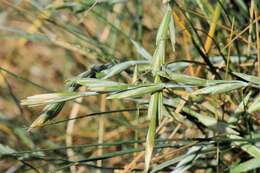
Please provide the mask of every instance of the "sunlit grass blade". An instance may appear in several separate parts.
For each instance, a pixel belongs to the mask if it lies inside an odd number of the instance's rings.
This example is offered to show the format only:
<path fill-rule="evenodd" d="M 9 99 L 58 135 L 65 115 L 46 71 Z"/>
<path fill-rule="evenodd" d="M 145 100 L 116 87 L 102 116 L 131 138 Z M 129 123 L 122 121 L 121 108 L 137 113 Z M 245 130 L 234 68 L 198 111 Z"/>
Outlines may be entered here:
<path fill-rule="evenodd" d="M 235 166 L 230 169 L 230 173 L 239 173 L 246 172 L 251 170 L 256 169 L 260 167 L 260 158 L 255 158 L 251 159 L 247 161 L 240 163 L 239 164 Z"/>
<path fill-rule="evenodd" d="M 162 64 L 164 64 L 165 58 L 165 46 L 166 46 L 165 42 L 161 42 L 156 48 L 155 53 L 154 51 L 153 57 L 151 63 L 151 64 L 153 75 L 157 75 L 156 74 L 160 69 Z"/>
<path fill-rule="evenodd" d="M 199 7 L 203 13 L 205 17 L 206 17 L 208 22 L 210 22 L 209 18 L 210 16 L 208 15 L 212 13 L 209 12 L 213 12 L 211 11 L 206 7 L 210 6 L 211 8 L 210 4 L 211 6 L 210 2 L 209 4 L 207 4 L 203 2 L 201 1 L 203 0 L 196 0 L 196 2 Z"/>
<path fill-rule="evenodd" d="M 46 122 L 51 119 L 51 115 L 49 114 L 47 113 L 49 112 L 44 112 L 35 119 L 27 130 L 28 132 L 35 128 L 40 127 Z"/>
<path fill-rule="evenodd" d="M 164 64 L 165 60 L 165 54 L 166 42 L 169 26 L 170 21 L 172 13 L 170 6 L 169 7 L 168 5 L 167 10 L 161 23 L 156 36 L 156 48 L 152 58 L 151 63 L 153 75 L 156 75 L 156 72 L 160 70 L 161 66 Z"/>
<path fill-rule="evenodd" d="M 167 36 L 168 32 L 167 32 L 169 28 L 169 24 L 171 19 L 172 14 L 172 10 L 170 6 L 169 7 L 168 5 L 167 10 L 161 23 L 156 36 L 156 45 L 158 45 L 161 43 L 159 42 L 167 38 Z"/>
<path fill-rule="evenodd" d="M 184 69 L 190 65 L 190 63 L 186 62 L 172 62 L 174 63 L 170 63 L 164 66 L 165 68 L 166 69 L 167 69 L 172 72 L 179 71 Z"/>
<path fill-rule="evenodd" d="M 176 41 L 175 34 L 175 27 L 174 22 L 172 14 L 171 16 L 169 26 L 169 32 L 172 48 L 173 52 L 175 52 L 175 45 Z"/>
<path fill-rule="evenodd" d="M 61 93 L 57 93 L 43 94 L 31 96 L 26 98 L 27 99 L 21 100 L 21 105 L 34 106 L 38 106 L 40 105 L 53 103 L 62 102 L 75 99 L 79 97 L 85 96 L 96 95 L 98 94 L 95 92 L 63 92 Z"/>
<path fill-rule="evenodd" d="M 255 59 L 255 57 L 238 56 L 236 56 L 232 55 L 228 58 L 230 58 L 230 62 L 232 63 L 236 63 L 234 64 L 245 62 L 249 60 L 250 61 L 256 60 Z M 209 58 L 212 63 L 219 63 L 223 62 L 223 57 L 221 56 L 210 56 Z"/>
<path fill-rule="evenodd" d="M 243 141 L 235 141 L 238 139 L 242 139 L 244 138 L 240 136 L 235 134 L 230 134 L 227 136 L 231 139 L 235 139 L 234 140 L 232 144 L 235 146 L 238 146 L 239 147 L 253 157 L 258 158 L 260 158 L 260 148 L 255 145 L 250 143 L 251 142 Z M 229 129 L 228 127 L 227 132 L 233 132 L 234 130 L 230 128 Z"/>
<path fill-rule="evenodd" d="M 258 95 L 254 100 L 252 104 L 250 106 L 249 104 L 248 112 L 251 113 L 258 111 L 260 108 L 260 95 Z"/>
<path fill-rule="evenodd" d="M 221 15 L 221 6 L 220 2 L 222 2 L 222 0 L 219 2 L 217 2 L 215 9 L 212 16 L 210 24 L 210 28 L 208 32 L 208 36 L 205 42 L 204 47 L 205 52 L 208 53 L 211 47 L 213 40 L 214 36 L 217 26 L 217 24 Z"/>
<path fill-rule="evenodd" d="M 252 93 L 251 91 L 246 95 L 247 96 L 243 98 L 243 99 L 236 110 L 235 109 L 235 114 L 236 114 L 246 111 L 246 108 L 247 106 Z"/>
<path fill-rule="evenodd" d="M 130 86 L 124 83 L 116 82 L 107 80 L 92 78 L 85 78 L 81 79 L 75 78 L 73 78 L 66 81 L 69 83 L 76 83 L 82 86 L 84 86 L 91 90 L 92 91 L 116 91 L 125 90 Z"/>
<path fill-rule="evenodd" d="M 19 137 L 20 142 L 24 144 L 26 146 L 31 149 L 34 149 L 35 148 L 35 144 L 32 139 L 27 132 L 26 129 L 18 127 L 19 128 L 15 128 L 14 130 L 15 134 Z"/>
<path fill-rule="evenodd" d="M 92 92 L 83 92 L 79 93 L 75 92 L 80 86 L 79 84 L 72 82 L 71 82 L 65 87 L 67 87 L 67 91 L 63 93 L 56 93 L 43 95 L 33 96 L 28 98 L 24 100 L 22 100 L 22 105 L 36 106 L 48 103 L 48 105 L 44 107 L 43 111 L 39 117 L 33 122 L 28 131 L 35 127 L 41 126 L 47 121 L 52 119 L 57 116 L 62 109 L 65 104 L 66 101 L 74 99 L 83 96 L 95 95 L 98 93 Z M 89 70 L 84 72 L 80 74 L 76 77 L 78 79 L 95 77 L 97 73 L 109 67 L 109 65 L 94 65 Z"/>
<path fill-rule="evenodd" d="M 167 78 L 174 81 L 178 83 L 181 83 L 190 85 L 201 86 L 205 86 L 207 82 L 207 80 L 196 77 L 191 76 L 183 74 L 167 71 L 161 71 L 157 73 L 159 74 L 159 75 L 163 77 Z"/>
<path fill-rule="evenodd" d="M 248 84 L 244 82 L 233 82 L 229 83 L 226 83 L 213 86 L 209 86 L 198 90 L 192 93 L 193 95 L 208 94 L 217 94 L 227 92 L 238 89 L 248 86 Z"/>
<path fill-rule="evenodd" d="M 146 94 L 154 93 L 154 92 L 162 90 L 165 86 L 164 84 L 151 84 L 147 86 L 143 86 L 139 87 L 137 86 L 131 89 L 124 91 L 119 92 L 111 95 L 106 98 L 108 99 L 120 99 L 129 97 L 133 97 L 142 96 Z"/>
<path fill-rule="evenodd" d="M 138 82 L 138 72 L 139 70 L 137 64 L 134 69 L 133 77 L 132 78 L 132 82 L 130 83 L 134 84 L 137 84 Z"/>
<path fill-rule="evenodd" d="M 183 112 L 187 113 L 192 116 L 196 118 L 200 122 L 208 128 L 219 132 L 220 133 L 227 133 L 225 134 L 229 137 L 228 138 L 236 140 L 239 139 L 243 139 L 240 135 L 232 126 L 227 123 L 223 122 L 218 122 L 218 120 L 212 117 L 201 114 L 194 111 L 186 107 L 183 107 Z M 249 143 L 245 141 L 235 141 L 231 144 L 239 147 L 243 150 L 252 156 L 257 158 L 260 157 L 260 149 L 254 145 Z M 171 102 L 171 105 L 172 103 L 175 107 L 177 104 L 178 103 Z"/>
<path fill-rule="evenodd" d="M 0 39 L 20 39 L 22 38 L 27 40 L 36 41 L 50 42 L 49 38 L 45 35 L 37 33 L 28 33 L 23 31 L 16 28 L 12 28 L 8 26 L 0 26 L 0 30 L 8 32 L 8 33 L 4 34 L 6 35 L 1 35 Z"/>
<path fill-rule="evenodd" d="M 165 62 L 166 40 L 168 36 L 168 32 L 170 27 L 169 25 L 171 20 L 172 14 L 172 10 L 169 4 L 168 3 L 167 10 L 161 23 L 156 36 L 156 48 L 152 58 L 151 62 L 152 73 L 154 77 L 154 82 L 157 86 L 161 86 L 162 88 L 154 91 L 152 92 L 163 90 L 163 85 L 162 87 L 160 77 L 157 73 Z M 157 124 L 158 126 L 159 119 L 161 116 L 163 102 L 162 93 L 158 92 L 156 92 L 151 96 L 148 111 L 148 118 L 150 118 L 149 128 L 147 134 L 146 138 L 145 153 L 145 168 L 144 172 L 148 172 L 149 170 L 151 160 L 154 146 L 154 143 L 156 130 Z M 171 37 L 175 37 L 175 34 L 174 36 Z"/>
<path fill-rule="evenodd" d="M 158 123 L 156 124 L 160 124 L 160 122 L 164 114 L 163 113 L 164 109 L 163 102 L 163 93 L 162 92 L 158 92 L 158 115 L 157 119 Z"/>
<path fill-rule="evenodd" d="M 186 155 L 181 155 L 181 156 L 168 160 L 160 164 L 155 166 L 150 172 L 151 173 L 156 173 L 160 171 L 165 168 L 175 164 L 180 161 L 186 157 Z"/>
<path fill-rule="evenodd" d="M 194 161 L 198 159 L 201 155 L 202 154 L 199 154 L 202 149 L 202 147 L 198 146 L 194 146 L 190 148 L 184 156 L 187 156 L 179 162 L 176 167 L 172 172 L 173 173 L 182 173 L 188 170 L 194 163 Z"/>
<path fill-rule="evenodd" d="M 260 77 L 255 76 L 251 75 L 249 75 L 242 73 L 241 73 L 234 72 L 232 73 L 239 77 L 251 83 L 255 84 L 260 85 Z"/>
<path fill-rule="evenodd" d="M 0 144 L 0 158 L 5 155 L 14 153 L 15 151 L 15 150 L 8 146 L 6 146 L 2 144 Z"/>
<path fill-rule="evenodd" d="M 129 1 L 125 0 L 93 0 L 63 1 L 31 1 L 12 3 L 5 0 L 0 5 L 0 39 L 3 43 L 0 53 L 3 57 L 0 64 L 0 144 L 0 158 L 4 160 L 3 171 L 14 171 L 55 172 L 108 172 L 119 171 L 123 173 L 134 172 L 169 172 L 176 173 L 208 171 L 214 172 L 257 172 L 260 168 L 258 163 L 260 156 L 258 125 L 260 108 L 260 61 L 258 25 L 259 19 L 258 0 L 253 0 L 248 3 L 241 0 L 229 2 L 221 0 L 215 1 L 200 0 L 190 1 L 176 1 L 164 0 L 156 3 L 140 0 Z M 18 99 L 31 92 L 42 92 L 38 89 L 51 94 L 39 94 L 20 101 L 22 105 L 39 106 L 46 104 L 39 116 L 34 114 L 38 109 L 30 111 L 22 108 Z M 31 130 L 44 127 L 43 131 L 32 134 L 25 131 L 27 126 Z M 23 38 L 27 44 L 19 44 L 13 40 Z M 62 85 L 61 81 L 68 78 L 62 90 L 56 91 Z M 52 122 L 64 108 L 61 119 Z M 65 104 L 72 101 L 74 103 L 65 108 Z M 11 57 L 28 57 L 21 60 Z M 102 121 L 96 122 L 97 117 L 102 117 Z M 60 134 L 66 128 L 66 134 Z M 80 75 L 73 75 L 81 71 Z M 30 126 L 32 119 L 36 118 Z"/>
<path fill-rule="evenodd" d="M 154 147 L 155 137 L 156 128 L 158 120 L 158 113 L 162 110 L 158 110 L 160 109 L 159 104 L 159 95 L 160 93 L 156 92 L 158 93 L 154 93 L 151 97 L 149 106 L 148 111 L 148 116 L 150 120 L 149 127 L 147 134 L 145 148 L 145 168 L 144 172 L 148 172 L 149 170 L 151 160 Z"/>
<path fill-rule="evenodd" d="M 106 79 L 118 74 L 132 66 L 134 66 L 140 64 L 147 64 L 150 62 L 146 61 L 128 61 L 121 63 L 117 64 L 112 67 L 105 70 L 104 70 L 98 74 L 99 77 L 105 79 Z"/>
<path fill-rule="evenodd" d="M 151 60 L 152 59 L 152 55 L 144 48 L 138 43 L 136 41 L 132 40 L 131 40 L 137 51 L 141 56 L 147 60 Z"/>

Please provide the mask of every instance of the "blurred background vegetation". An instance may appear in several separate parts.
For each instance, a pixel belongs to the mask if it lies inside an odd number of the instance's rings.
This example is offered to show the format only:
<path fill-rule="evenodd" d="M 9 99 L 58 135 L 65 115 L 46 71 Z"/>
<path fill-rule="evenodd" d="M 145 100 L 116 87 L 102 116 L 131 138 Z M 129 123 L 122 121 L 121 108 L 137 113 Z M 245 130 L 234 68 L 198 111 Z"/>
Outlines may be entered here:
<path fill-rule="evenodd" d="M 96 65 L 105 64 L 115 64 L 126 61 L 143 59 L 131 40 L 133 40 L 152 54 L 156 47 L 156 34 L 167 8 L 167 1 L 155 0 L 82 0 L 67 1 L 63 0 L 0 0 L 0 7 L 0 171 L 7 173 L 22 172 L 71 172 L 75 173 L 86 172 L 141 172 L 144 168 L 144 159 L 143 148 L 149 123 L 147 119 L 147 107 L 139 103 L 129 100 L 106 100 L 103 95 L 87 97 L 67 104 L 57 118 L 45 126 L 31 132 L 27 132 L 28 128 L 41 112 L 42 107 L 30 108 L 20 105 L 20 100 L 32 95 L 64 91 L 64 80 L 74 77 Z M 177 62 L 172 68 L 179 73 L 209 79 L 218 79 L 233 80 L 239 78 L 231 73 L 238 72 L 255 76 L 259 76 L 260 49 L 259 28 L 259 0 L 248 1 L 238 0 L 211 1 L 207 0 L 175 0 L 172 6 L 172 16 L 174 20 L 176 44 L 174 53 L 169 43 L 166 49 L 166 64 Z M 209 129 L 199 120 L 189 116 L 189 112 L 182 112 L 182 105 L 168 111 L 187 116 L 187 121 L 168 117 L 157 138 L 156 150 L 151 161 L 151 172 L 171 172 L 184 157 L 190 147 L 205 146 L 209 147 L 198 149 L 196 155 L 178 172 L 229 172 L 231 167 L 235 167 L 253 157 L 239 146 L 231 145 L 233 139 L 222 135 L 221 132 Z M 257 111 L 250 113 L 246 111 L 238 115 L 234 113 L 248 93 L 251 101 L 258 95 L 259 88 L 241 90 L 224 94 L 197 97 L 183 103 L 197 113 L 213 117 L 218 120 L 227 122 L 238 130 L 243 140 L 250 141 L 259 151 L 259 131 L 260 115 Z M 116 81 L 131 83 L 134 69 L 129 69 L 114 77 Z M 170 91 L 166 94 L 187 100 L 189 91 Z M 247 167 L 254 173 L 258 172 L 260 154 Z M 78 117 L 82 115 L 86 117 L 71 121 L 65 119 Z M 216 69 L 218 76 L 212 72 L 212 63 Z M 228 119 L 234 116 L 239 119 L 233 121 Z M 237 167 L 235 171 L 248 169 Z M 80 159 L 80 162 L 69 162 Z"/>

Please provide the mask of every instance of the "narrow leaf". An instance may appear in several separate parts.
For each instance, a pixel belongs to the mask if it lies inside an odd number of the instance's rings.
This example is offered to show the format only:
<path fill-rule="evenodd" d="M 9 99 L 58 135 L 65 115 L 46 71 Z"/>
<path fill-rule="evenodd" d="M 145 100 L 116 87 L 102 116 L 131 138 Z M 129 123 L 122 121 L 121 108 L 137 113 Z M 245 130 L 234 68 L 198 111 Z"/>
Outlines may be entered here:
<path fill-rule="evenodd" d="M 115 65 L 111 68 L 104 70 L 101 72 L 103 75 L 103 77 L 101 78 L 106 79 L 118 74 L 132 66 L 134 66 L 140 64 L 147 64 L 150 62 L 146 61 L 128 61 L 126 62 L 120 63 L 116 65 Z"/>
<path fill-rule="evenodd" d="M 163 169 L 168 167 L 174 164 L 175 164 L 180 161 L 184 158 L 185 158 L 185 155 L 182 155 L 180 156 L 170 160 L 168 160 L 160 164 L 155 166 L 150 172 L 151 173 L 156 173 L 162 170 Z"/>
<path fill-rule="evenodd" d="M 157 123 L 158 117 L 158 112 L 160 111 L 158 106 L 159 100 L 159 93 L 157 92 L 152 95 L 150 99 L 150 102 L 148 110 L 148 116 L 150 119 L 149 127 L 146 139 L 145 152 L 145 168 L 144 172 L 148 172 L 149 171 L 149 167 L 152 156 L 154 145 L 155 139 L 155 135 Z"/>
<path fill-rule="evenodd" d="M 0 144 L 0 158 L 5 155 L 14 153 L 15 151 L 15 150 L 11 148 L 8 146 L 7 146 Z"/>
<path fill-rule="evenodd" d="M 171 72 L 167 70 L 168 71 L 162 71 L 158 72 L 159 75 L 163 77 L 167 78 L 174 81 L 178 83 L 181 83 L 190 85 L 201 86 L 205 86 L 207 82 L 207 80 L 196 77 L 191 76 L 178 73 Z"/>
<path fill-rule="evenodd" d="M 41 94 L 27 97 L 26 99 L 22 100 L 21 101 L 21 105 L 36 106 L 37 106 L 50 103 L 60 102 L 76 98 L 80 96 L 80 94 L 76 92 L 66 92 L 62 93 L 57 93 Z"/>
<path fill-rule="evenodd" d="M 202 154 L 198 154 L 202 149 L 202 147 L 198 146 L 194 146 L 190 148 L 185 155 L 186 157 L 179 162 L 176 167 L 171 173 L 182 173 L 188 170 L 194 163 L 194 161 L 198 159 L 201 155 Z"/>
<path fill-rule="evenodd" d="M 162 90 L 165 86 L 164 84 L 151 84 L 150 86 L 146 86 L 136 87 L 135 88 L 124 91 L 119 92 L 115 94 L 111 95 L 108 97 L 106 98 L 109 99 L 118 99 L 130 97 L 135 97 L 140 96 L 151 93 Z"/>
<path fill-rule="evenodd" d="M 167 31 L 170 21 L 172 15 L 172 11 L 170 7 L 168 5 L 167 12 L 165 14 L 163 19 L 158 30 L 156 38 L 156 45 L 158 45 L 161 40 L 165 40 L 167 36 Z"/>
<path fill-rule="evenodd" d="M 172 72 L 179 71 L 184 69 L 190 65 L 190 63 L 186 62 L 172 62 L 174 63 L 170 63 L 164 66 L 166 69 Z"/>
<path fill-rule="evenodd" d="M 128 88 L 128 85 L 123 83 L 106 80 L 93 78 L 85 78 L 81 79 L 73 78 L 75 79 L 70 79 L 66 81 L 70 83 L 73 82 L 79 84 L 86 87 L 92 91 L 117 91 L 124 90 Z"/>
<path fill-rule="evenodd" d="M 249 171 L 260 167 L 260 158 L 255 158 L 251 159 L 242 163 L 241 163 L 238 165 L 232 168 L 231 167 L 230 173 L 240 173 Z"/>
<path fill-rule="evenodd" d="M 152 59 L 152 55 L 138 43 L 136 41 L 132 40 L 131 40 L 136 49 L 139 54 L 147 60 L 151 60 Z"/>
<path fill-rule="evenodd" d="M 79 97 L 92 95 L 96 95 L 98 93 L 92 92 L 62 92 L 64 93 L 59 93 L 41 94 L 32 96 L 25 98 L 27 99 L 21 100 L 21 105 L 36 106 L 42 105 L 44 104 L 55 103 L 62 102 L 78 98 Z"/>
<path fill-rule="evenodd" d="M 246 105 L 247 105 L 249 100 L 252 93 L 251 91 L 246 95 L 247 96 L 243 98 L 243 99 L 236 110 L 235 109 L 235 114 L 240 113 L 245 111 L 246 107 Z"/>
<path fill-rule="evenodd" d="M 226 83 L 213 86 L 206 87 L 198 90 L 194 92 L 193 91 L 193 95 L 206 94 L 217 94 L 226 92 L 241 88 L 247 86 L 247 83 L 243 82 L 233 82 L 231 83 Z"/>
<path fill-rule="evenodd" d="M 239 139 L 239 140 L 243 139 L 236 130 L 234 130 L 232 126 L 227 123 L 223 122 L 220 122 L 216 119 L 212 117 L 201 114 L 194 111 L 185 106 L 184 106 L 182 110 L 192 116 L 198 119 L 199 123 L 200 122 L 207 127 L 214 130 L 219 132 L 220 133 L 226 133 L 229 138 L 231 139 L 235 139 L 235 140 Z M 260 149 L 254 145 L 251 144 L 246 141 L 234 141 L 232 144 L 236 146 L 238 146 L 243 150 L 252 156 L 258 158 L 260 157 Z M 171 100 L 170 104 L 176 107 L 178 102 L 172 102 Z"/>
<path fill-rule="evenodd" d="M 159 71 L 162 65 L 163 63 L 164 65 L 165 57 L 165 41 L 162 41 L 156 48 L 155 53 L 154 51 L 153 57 L 151 63 L 152 71 L 154 75 Z"/>
<path fill-rule="evenodd" d="M 176 41 L 175 34 L 175 28 L 174 23 L 173 16 L 171 15 L 169 27 L 169 33 L 172 47 L 173 51 L 174 53 L 175 51 L 175 45 Z"/>
<path fill-rule="evenodd" d="M 241 73 L 234 72 L 233 75 L 234 73 L 237 77 L 238 76 L 247 81 L 255 84 L 260 85 L 260 77 L 255 76 L 251 75 L 249 75 Z"/>
<path fill-rule="evenodd" d="M 26 99 L 22 100 L 21 101 L 21 105 L 36 106 L 42 105 L 44 104 L 55 103 L 62 102 L 75 99 L 79 97 L 95 95 L 97 95 L 97 93 L 95 92 L 64 92 L 60 93 L 56 93 L 46 94 L 41 94 L 28 97 Z"/>

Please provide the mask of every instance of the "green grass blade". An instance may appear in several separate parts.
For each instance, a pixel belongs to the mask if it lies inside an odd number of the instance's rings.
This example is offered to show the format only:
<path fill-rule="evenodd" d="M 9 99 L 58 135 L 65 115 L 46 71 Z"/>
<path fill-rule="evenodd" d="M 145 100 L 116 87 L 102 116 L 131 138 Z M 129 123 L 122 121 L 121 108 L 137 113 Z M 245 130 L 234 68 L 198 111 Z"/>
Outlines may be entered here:
<path fill-rule="evenodd" d="M 79 97 L 88 96 L 97 95 L 97 93 L 95 92 L 61 92 L 63 93 L 59 93 L 41 94 L 32 96 L 25 98 L 27 99 L 21 100 L 21 105 L 34 106 L 39 106 L 44 104 L 48 104 L 62 102 L 75 99 Z"/>
<path fill-rule="evenodd" d="M 107 79 L 113 76 L 118 74 L 132 66 L 144 64 L 146 64 L 149 62 L 147 61 L 128 61 L 121 63 L 117 64 L 112 67 L 108 69 L 104 70 L 99 74 L 100 78 Z"/>
<path fill-rule="evenodd" d="M 178 83 L 181 83 L 190 85 L 201 86 L 205 86 L 207 82 L 207 80 L 196 77 L 191 76 L 178 73 L 172 72 L 171 72 L 167 70 L 168 71 L 162 71 L 158 72 L 159 75 L 163 77 L 167 78 L 174 81 Z"/>
<path fill-rule="evenodd" d="M 137 51 L 141 56 L 147 60 L 151 60 L 152 59 L 152 55 L 144 48 L 137 42 L 133 40 L 131 40 Z"/>
<path fill-rule="evenodd" d="M 260 77 L 255 76 L 251 75 L 249 75 L 241 73 L 234 72 L 232 73 L 239 77 L 245 80 L 254 84 L 260 85 Z"/>
<path fill-rule="evenodd" d="M 158 119 L 158 112 L 161 111 L 159 106 L 159 93 L 157 92 L 151 96 L 150 102 L 148 110 L 148 116 L 150 119 L 149 128 L 147 134 L 145 148 L 145 168 L 144 172 L 148 172 L 152 156 L 155 140 L 155 136 L 157 123 Z"/>
<path fill-rule="evenodd" d="M 92 78 L 86 78 L 80 79 L 76 78 L 72 78 L 72 79 L 67 80 L 67 84 L 74 83 L 76 83 L 83 86 L 87 87 L 89 90 L 94 91 L 116 91 L 125 90 L 130 86 L 124 83 L 116 82 L 107 80 Z"/>
<path fill-rule="evenodd" d="M 165 86 L 164 84 L 150 84 L 150 86 L 144 86 L 138 87 L 138 86 L 134 88 L 124 91 L 119 92 L 115 94 L 108 96 L 107 99 L 120 99 L 130 97 L 144 96 L 143 95 L 152 93 L 158 91 L 162 90 Z"/>
<path fill-rule="evenodd" d="M 11 154 L 15 152 L 15 150 L 8 146 L 1 144 L 0 145 L 0 158 L 5 155 L 7 155 Z"/>
<path fill-rule="evenodd" d="M 161 23 L 156 36 L 156 45 L 160 45 L 159 44 L 161 41 L 166 39 L 167 37 L 167 32 L 171 18 L 172 14 L 172 10 L 169 5 L 167 8 L 167 10 Z"/>
<path fill-rule="evenodd" d="M 186 171 L 193 165 L 195 160 L 197 160 L 200 156 L 202 154 L 196 154 L 199 153 L 202 149 L 202 147 L 198 146 L 194 146 L 190 148 L 184 156 L 185 156 L 177 165 L 175 169 L 171 172 L 174 173 L 182 173 Z"/>
<path fill-rule="evenodd" d="M 246 106 L 247 106 L 252 93 L 251 91 L 246 95 L 247 96 L 243 98 L 243 99 L 236 110 L 235 109 L 235 114 L 236 114 L 246 111 Z"/>
<path fill-rule="evenodd" d="M 174 22 L 172 14 L 171 16 L 169 26 L 169 32 L 172 48 L 173 52 L 175 52 L 175 46 L 176 42 L 175 33 L 175 27 Z"/>
<path fill-rule="evenodd" d="M 151 66 L 153 74 L 153 75 L 157 75 L 156 74 L 160 69 L 162 64 L 164 64 L 165 58 L 165 45 L 166 47 L 165 41 L 162 41 L 156 48 L 155 53 L 154 51 L 153 57 L 151 62 Z"/>
<path fill-rule="evenodd" d="M 217 94 L 231 91 L 233 90 L 242 88 L 247 86 L 248 84 L 244 82 L 230 82 L 232 83 L 218 84 L 220 85 L 210 86 L 206 87 L 198 90 L 192 93 L 193 95 L 208 94 Z"/>
<path fill-rule="evenodd" d="M 230 173 L 240 173 L 249 171 L 260 167 L 260 157 L 258 158 L 254 158 L 247 161 L 241 163 L 236 166 L 235 166 L 230 169 Z"/>
<path fill-rule="evenodd" d="M 252 104 L 249 106 L 248 111 L 250 113 L 252 113 L 258 111 L 260 108 L 260 95 L 258 95 L 254 100 Z"/>

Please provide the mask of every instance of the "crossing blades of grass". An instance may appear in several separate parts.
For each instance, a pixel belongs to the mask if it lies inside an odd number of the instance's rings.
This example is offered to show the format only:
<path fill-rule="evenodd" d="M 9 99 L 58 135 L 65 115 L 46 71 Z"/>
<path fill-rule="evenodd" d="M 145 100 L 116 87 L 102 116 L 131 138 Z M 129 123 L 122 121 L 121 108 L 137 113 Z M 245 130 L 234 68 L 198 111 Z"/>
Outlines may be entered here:
<path fill-rule="evenodd" d="M 0 78 L 0 103 L 4 103 L 0 111 L 0 141 L 4 142 L 0 147 L 0 157 L 28 162 L 43 172 L 67 171 L 73 165 L 86 172 L 92 172 L 94 167 L 102 172 L 105 166 L 111 170 L 128 168 L 124 172 L 136 171 L 155 172 L 166 171 L 174 173 L 189 171 L 196 172 L 200 169 L 213 172 L 244 172 L 259 168 L 260 150 L 258 146 L 258 112 L 260 108 L 259 86 L 260 78 L 256 76 L 259 50 L 256 28 L 259 18 L 256 7 L 258 3 L 254 0 L 249 4 L 240 0 L 229 3 L 223 0 L 215 1 L 198 0 L 192 1 L 167 1 L 152 3 L 142 0 L 129 1 L 123 0 L 91 0 L 68 2 L 27 1 L 22 4 L 12 4 L 5 0 L 0 5 L 4 11 L 0 13 L 0 39 L 4 43 L 1 50 L 3 64 L 0 68 L 2 73 L 8 77 L 12 76 L 23 81 L 26 87 L 31 87 L 30 83 L 51 93 L 32 96 L 21 101 L 21 105 L 36 106 L 47 104 L 40 115 L 31 125 L 29 130 L 43 125 L 57 116 L 67 102 L 86 95 L 86 99 L 81 104 L 85 106 L 80 111 L 90 111 L 81 115 L 46 124 L 46 134 L 36 133 L 29 135 L 22 127 L 24 120 L 32 120 L 27 109 L 20 109 L 19 114 L 8 107 L 10 104 L 8 98 L 22 97 L 32 90 L 28 88 L 24 93 L 20 92 L 19 80 L 13 87 L 15 95 L 8 96 L 5 91 L 11 91 Z M 67 80 L 64 90 L 56 93 L 50 86 L 60 86 L 60 80 L 54 80 L 53 85 L 41 86 L 26 79 L 31 78 L 39 82 L 43 79 L 67 78 L 89 67 L 89 70 Z M 75 144 L 64 144 L 63 135 L 59 135 L 68 121 L 83 120 L 76 121 L 73 133 L 67 133 L 72 137 Z M 97 131 L 96 116 L 107 116 L 105 125 L 104 142 L 100 143 L 96 141 Z M 109 100 L 105 107 L 112 110 L 100 111 L 99 97 L 89 100 L 89 96 L 98 96 L 105 93 Z M 8 164 L 18 168 L 16 172 L 28 171 L 26 166 L 3 160 Z M 65 159 L 66 152 L 69 148 L 74 150 L 76 160 Z M 12 40 L 24 38 L 28 44 L 19 45 Z M 13 60 L 13 56 L 27 57 L 25 61 Z M 104 159 L 110 159 L 99 167 L 95 162 Z M 121 99 L 131 100 L 131 110 Z M 42 21 L 36 20 L 46 12 L 50 13 Z M 78 92 L 79 87 L 84 87 L 87 92 Z M 103 149 L 103 154 L 96 154 L 99 147 Z M 48 61 L 48 70 L 38 70 L 45 66 Z M 164 150 L 165 147 L 175 147 L 169 152 Z M 230 161 L 225 161 L 227 151 Z M 233 34 L 237 36 L 230 41 L 229 39 Z M 232 27 L 231 17 L 236 25 Z M 90 124 L 86 117 L 92 117 Z M 45 149 L 36 149 L 38 145 Z M 35 30 L 27 27 L 33 25 Z M 227 81 L 225 70 L 229 75 Z M 28 66 L 27 61 L 34 63 Z M 68 58 L 52 58 L 66 56 Z M 127 137 L 127 141 L 119 140 Z M 27 78 L 21 78 L 19 73 Z M 191 135 L 193 139 L 186 139 Z M 25 149 L 20 151 L 16 147 Z M 129 157 L 122 156 L 129 153 Z M 38 165 L 41 161 L 45 165 Z M 146 151 L 139 154 L 135 152 Z M 225 50 L 228 45 L 230 50 Z M 149 53 L 153 49 L 153 54 Z M 0 167 L 0 172 L 4 170 Z"/>
<path fill-rule="evenodd" d="M 252 93 L 251 91 L 246 95 L 247 96 L 243 98 L 243 99 L 236 110 L 235 109 L 235 114 L 242 113 L 240 112 L 245 112 L 250 98 Z"/>
<path fill-rule="evenodd" d="M 57 93 L 55 94 L 50 94 L 38 96 L 32 96 L 32 98 L 25 99 L 22 104 L 37 105 L 42 104 L 38 101 L 42 101 L 46 103 L 51 103 L 44 107 L 43 111 L 39 117 L 33 122 L 28 130 L 29 131 L 35 127 L 37 127 L 41 126 L 47 121 L 52 119 L 57 116 L 62 109 L 65 104 L 65 100 L 69 100 L 74 99 L 81 96 L 80 95 L 80 93 L 75 92 L 80 86 L 81 85 L 71 82 L 67 87 L 67 92 L 65 92 L 65 95 Z M 88 70 L 80 74 L 76 77 L 77 79 L 84 78 L 91 78 L 96 77 L 96 74 L 101 71 L 109 67 L 109 65 L 94 65 L 93 67 Z M 94 92 L 90 93 L 85 93 L 85 94 L 90 95 L 94 94 L 95 96 Z M 84 94 L 82 93 L 81 93 L 83 96 Z"/>
<path fill-rule="evenodd" d="M 198 146 L 194 146 L 192 147 L 188 150 L 184 156 L 186 156 L 180 161 L 179 161 L 177 165 L 176 166 L 176 167 L 172 173 L 182 173 L 186 171 L 193 165 L 194 161 L 198 159 L 201 155 L 202 154 L 199 154 L 203 147 Z"/>
<path fill-rule="evenodd" d="M 252 113 L 258 111 L 260 108 L 260 96 L 259 95 L 254 99 L 253 103 L 249 106 L 248 111 L 250 113 Z"/>
<path fill-rule="evenodd" d="M 240 134 L 232 127 L 232 126 L 227 123 L 223 122 L 218 122 L 218 120 L 212 117 L 201 114 L 196 112 L 185 106 L 182 110 L 183 110 L 183 112 L 187 113 L 192 116 L 196 118 L 200 122 L 204 125 L 210 129 L 214 129 L 212 130 L 217 131 L 220 133 L 226 133 L 228 137 L 229 138 L 234 140 L 234 142 L 231 144 L 239 147 L 252 156 L 256 158 L 260 157 L 260 149 L 254 145 L 249 143 L 245 141 L 237 141 L 235 140 L 240 140 L 244 138 L 238 135 Z M 169 102 L 171 103 L 171 105 L 177 106 L 177 103 L 173 102 Z"/>

